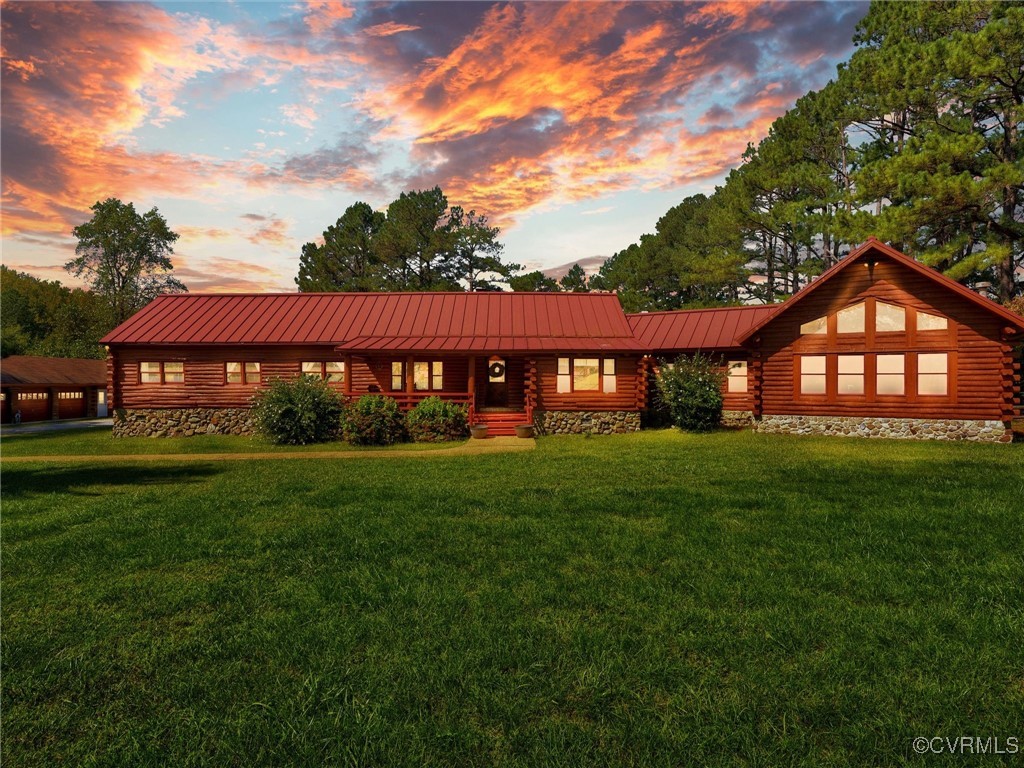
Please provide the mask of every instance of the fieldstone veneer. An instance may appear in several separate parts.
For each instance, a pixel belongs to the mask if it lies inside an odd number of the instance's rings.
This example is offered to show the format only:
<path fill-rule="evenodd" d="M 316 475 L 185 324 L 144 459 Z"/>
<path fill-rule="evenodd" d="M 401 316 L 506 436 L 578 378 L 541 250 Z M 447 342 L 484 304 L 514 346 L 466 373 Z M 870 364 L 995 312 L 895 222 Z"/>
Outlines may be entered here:
<path fill-rule="evenodd" d="M 754 421 L 754 429 L 761 432 L 820 435 L 932 440 L 966 440 L 982 442 L 1012 442 L 1012 433 L 999 421 L 860 417 L 765 415 Z"/>
<path fill-rule="evenodd" d="M 115 409 L 113 419 L 113 437 L 180 437 L 204 434 L 253 434 L 249 409 Z"/>
<path fill-rule="evenodd" d="M 535 411 L 534 416 L 535 428 L 539 434 L 578 434 L 582 433 L 605 434 L 634 432 L 640 430 L 640 413 L 631 411 Z"/>

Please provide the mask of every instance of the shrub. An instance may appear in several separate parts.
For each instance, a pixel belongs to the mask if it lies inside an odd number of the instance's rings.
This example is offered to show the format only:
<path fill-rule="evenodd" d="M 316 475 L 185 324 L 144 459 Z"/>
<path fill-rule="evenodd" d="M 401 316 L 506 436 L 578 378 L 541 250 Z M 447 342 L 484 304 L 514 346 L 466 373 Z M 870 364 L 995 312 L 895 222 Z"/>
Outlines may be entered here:
<path fill-rule="evenodd" d="M 406 415 L 406 425 L 411 439 L 420 442 L 437 442 L 457 440 L 467 438 L 469 433 L 467 408 L 462 405 L 443 400 L 433 395 L 423 400 Z"/>
<path fill-rule="evenodd" d="M 721 420 L 723 404 L 721 391 L 726 378 L 721 362 L 698 352 L 691 356 L 680 356 L 673 364 L 662 360 L 657 378 L 658 398 L 671 416 L 672 423 L 681 429 L 700 432 L 713 430 L 718 427 Z"/>
<path fill-rule="evenodd" d="M 258 392 L 253 398 L 252 417 L 256 431 L 278 444 L 300 445 L 331 440 L 338 436 L 344 399 L 325 382 L 310 376 L 302 376 L 293 380 L 275 380 L 265 389 Z"/>
<path fill-rule="evenodd" d="M 404 419 L 396 401 L 392 398 L 380 395 L 365 395 L 346 406 L 341 421 L 341 428 L 344 439 L 355 445 L 389 445 L 403 441 L 406 437 Z"/>

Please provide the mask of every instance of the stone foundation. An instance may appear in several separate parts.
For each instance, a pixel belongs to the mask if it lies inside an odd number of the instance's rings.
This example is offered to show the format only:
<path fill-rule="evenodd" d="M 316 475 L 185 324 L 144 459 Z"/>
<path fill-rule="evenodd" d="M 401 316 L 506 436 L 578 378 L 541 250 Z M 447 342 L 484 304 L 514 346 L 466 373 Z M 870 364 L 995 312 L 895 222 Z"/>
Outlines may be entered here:
<path fill-rule="evenodd" d="M 606 434 L 635 432 L 640 430 L 640 413 L 633 411 L 535 411 L 534 422 L 538 435 L 553 434 Z"/>
<path fill-rule="evenodd" d="M 189 409 L 141 409 L 135 410 L 115 409 L 113 417 L 113 437 L 183 437 L 204 434 L 253 434 L 249 409 L 211 409 L 193 408 Z"/>
<path fill-rule="evenodd" d="M 1010 442 L 1013 434 L 1006 429 L 1001 421 L 896 418 L 823 416 L 765 415 L 753 421 L 755 431 L 767 433 L 891 438 L 898 439 L 943 440 L 965 440 L 981 442 Z"/>
<path fill-rule="evenodd" d="M 744 428 L 751 427 L 754 422 L 752 411 L 737 411 L 723 410 L 720 425 L 729 428 Z"/>

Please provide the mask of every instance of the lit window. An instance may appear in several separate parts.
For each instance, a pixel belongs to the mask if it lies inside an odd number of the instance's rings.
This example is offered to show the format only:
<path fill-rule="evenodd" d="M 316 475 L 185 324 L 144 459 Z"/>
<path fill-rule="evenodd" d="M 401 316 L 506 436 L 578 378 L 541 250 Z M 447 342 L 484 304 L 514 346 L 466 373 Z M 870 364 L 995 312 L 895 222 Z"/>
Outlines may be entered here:
<path fill-rule="evenodd" d="M 426 362 L 414 362 L 414 390 L 419 391 L 424 391 L 430 389 L 430 363 Z"/>
<path fill-rule="evenodd" d="M 391 368 L 391 389 L 394 391 L 400 391 L 404 390 L 405 382 L 405 367 L 403 362 L 399 361 L 393 361 Z"/>
<path fill-rule="evenodd" d="M 822 356 L 805 356 L 800 358 L 801 394 L 826 394 L 826 358 Z"/>
<path fill-rule="evenodd" d="M 727 391 L 731 393 L 746 393 L 748 388 L 747 377 L 747 361 L 729 361 L 728 366 L 728 372 Z"/>
<path fill-rule="evenodd" d="M 944 396 L 948 394 L 948 353 L 928 353 L 918 355 L 918 394 L 929 396 Z"/>
<path fill-rule="evenodd" d="M 339 383 L 344 382 L 345 369 L 345 365 L 343 361 L 328 361 L 324 364 L 325 370 L 325 377 L 328 382 L 335 382 Z"/>
<path fill-rule="evenodd" d="M 800 325 L 800 330 L 801 334 L 825 334 L 827 331 L 827 317 L 822 317 Z"/>
<path fill-rule="evenodd" d="M 140 379 L 142 383 L 161 383 L 161 363 L 157 362 L 140 362 Z"/>
<path fill-rule="evenodd" d="M 166 362 L 164 365 L 164 379 L 165 383 L 179 383 L 184 382 L 184 364 L 180 362 Z"/>
<path fill-rule="evenodd" d="M 946 330 L 948 326 L 947 318 L 919 311 L 917 314 L 917 327 L 918 331 Z"/>
<path fill-rule="evenodd" d="M 837 333 L 863 333 L 865 329 L 865 305 L 863 302 L 841 310 L 837 314 Z"/>
<path fill-rule="evenodd" d="M 557 384 L 556 389 L 558 393 L 566 393 L 571 392 L 570 358 L 558 358 L 557 377 Z"/>
<path fill-rule="evenodd" d="M 616 389 L 615 358 L 607 358 L 603 360 L 602 379 L 602 391 L 605 393 L 615 393 Z"/>
<path fill-rule="evenodd" d="M 229 383 L 237 383 L 256 384 L 260 383 L 260 363 L 256 362 L 229 362 L 225 364 L 226 366 L 226 381 Z"/>
<path fill-rule="evenodd" d="M 838 357 L 838 372 L 837 393 L 842 395 L 864 394 L 864 355 L 843 355 Z"/>
<path fill-rule="evenodd" d="M 876 317 L 875 328 L 876 332 L 901 332 L 905 331 L 905 319 L 906 313 L 904 308 L 880 302 L 876 302 Z"/>
<path fill-rule="evenodd" d="M 901 396 L 905 394 L 905 356 L 901 354 L 893 354 L 891 355 L 877 355 L 876 360 L 876 395 Z"/>
<path fill-rule="evenodd" d="M 432 389 L 437 390 L 443 390 L 443 363 L 440 361 L 434 361 L 432 364 Z"/>
<path fill-rule="evenodd" d="M 301 362 L 301 370 L 302 374 L 312 376 L 318 378 L 322 378 L 323 374 L 323 366 L 322 362 L 316 361 Z"/>
<path fill-rule="evenodd" d="M 599 359 L 583 358 L 575 358 L 573 361 L 573 391 L 599 391 Z"/>
<path fill-rule="evenodd" d="M 81 399 L 84 397 L 84 393 L 80 391 L 71 391 L 67 392 L 58 392 L 58 399 Z"/>

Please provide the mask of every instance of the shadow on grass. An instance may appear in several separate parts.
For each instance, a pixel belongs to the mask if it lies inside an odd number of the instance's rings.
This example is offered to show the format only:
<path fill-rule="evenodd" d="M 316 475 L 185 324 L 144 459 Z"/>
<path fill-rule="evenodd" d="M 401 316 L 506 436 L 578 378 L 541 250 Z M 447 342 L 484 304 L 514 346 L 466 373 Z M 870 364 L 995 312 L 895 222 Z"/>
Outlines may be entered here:
<path fill-rule="evenodd" d="M 60 493 L 81 496 L 102 496 L 118 488 L 134 488 L 153 486 L 191 484 L 203 482 L 223 470 L 211 464 L 191 463 L 187 466 L 147 465 L 97 466 L 76 466 L 56 467 L 52 465 L 5 467 L 3 474 L 3 498 L 8 501 L 24 498 L 34 495 Z"/>

